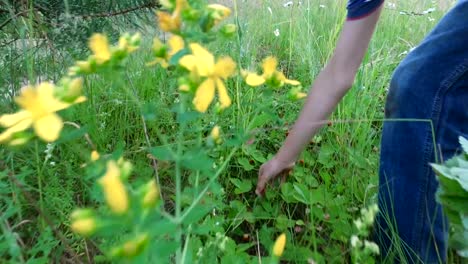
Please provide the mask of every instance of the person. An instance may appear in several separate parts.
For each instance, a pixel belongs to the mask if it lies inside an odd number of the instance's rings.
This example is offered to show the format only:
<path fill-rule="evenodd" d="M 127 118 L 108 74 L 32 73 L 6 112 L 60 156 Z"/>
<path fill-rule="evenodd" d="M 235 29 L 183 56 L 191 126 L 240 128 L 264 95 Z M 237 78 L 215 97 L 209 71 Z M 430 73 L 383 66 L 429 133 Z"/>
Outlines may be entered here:
<path fill-rule="evenodd" d="M 376 218 L 375 237 L 381 251 L 382 261 L 412 263 L 440 263 L 446 261 L 447 253 L 448 227 L 445 216 L 435 197 L 438 182 L 429 164 L 448 159 L 459 151 L 458 136 L 468 137 L 468 0 L 459 0 L 415 49 L 410 52 L 393 73 L 385 108 L 386 120 L 383 125 L 380 160 L 378 200 L 379 212 Z M 357 71 L 362 61 L 382 10 L 384 0 L 348 0 L 348 14 L 335 48 L 334 53 L 316 79 L 297 120 L 282 146 L 273 158 L 260 166 L 256 194 L 262 195 L 268 182 L 287 171 L 292 169 L 298 156 L 352 85 Z M 401 253 L 392 255 L 392 251 Z M 397 251 L 397 244 L 402 250 Z"/>

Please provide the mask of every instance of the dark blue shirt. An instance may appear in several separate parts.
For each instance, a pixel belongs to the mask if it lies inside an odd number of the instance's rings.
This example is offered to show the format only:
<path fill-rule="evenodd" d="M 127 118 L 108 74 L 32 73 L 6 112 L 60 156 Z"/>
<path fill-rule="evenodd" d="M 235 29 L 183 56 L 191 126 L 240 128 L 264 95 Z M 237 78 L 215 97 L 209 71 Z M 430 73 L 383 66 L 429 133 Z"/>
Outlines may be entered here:
<path fill-rule="evenodd" d="M 367 16 L 376 10 L 384 1 L 385 0 L 348 0 L 348 7 L 347 5 L 348 12 L 347 19 L 350 20 L 354 20 L 362 18 Z"/>

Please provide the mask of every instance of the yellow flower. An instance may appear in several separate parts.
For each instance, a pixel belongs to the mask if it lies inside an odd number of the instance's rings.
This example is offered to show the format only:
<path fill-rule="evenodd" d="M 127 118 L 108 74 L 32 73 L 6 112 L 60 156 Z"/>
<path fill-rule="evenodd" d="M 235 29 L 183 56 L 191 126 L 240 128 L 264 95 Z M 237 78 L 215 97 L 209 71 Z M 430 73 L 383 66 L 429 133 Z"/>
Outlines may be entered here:
<path fill-rule="evenodd" d="M 0 143 L 9 140 L 16 133 L 27 129 L 32 126 L 39 138 L 43 139 L 45 141 L 50 142 L 54 141 L 58 138 L 63 126 L 62 120 L 55 112 L 68 108 L 71 104 L 63 102 L 57 99 L 54 94 L 55 87 L 52 83 L 44 82 L 35 87 L 29 86 L 23 88 L 20 95 L 15 99 L 16 103 L 23 109 L 13 114 L 5 114 L 0 117 L 0 125 L 7 128 L 0 136 Z"/>
<path fill-rule="evenodd" d="M 140 235 L 134 239 L 125 243 L 123 246 L 123 255 L 127 257 L 132 257 L 137 255 L 141 253 L 145 247 L 149 239 L 149 235 L 146 233 Z"/>
<path fill-rule="evenodd" d="M 83 79 L 81 78 L 74 78 L 72 79 L 68 77 L 63 77 L 60 81 L 57 87 L 56 93 L 54 94 L 64 102 L 79 103 L 86 101 L 86 97 L 82 96 L 83 83 Z"/>
<path fill-rule="evenodd" d="M 159 194 L 159 190 L 156 184 L 156 182 L 153 178 L 146 186 L 146 192 L 144 195 L 142 203 L 144 208 L 148 208 L 154 206 L 156 202 L 158 199 Z"/>
<path fill-rule="evenodd" d="M 98 160 L 100 157 L 99 153 L 95 150 L 94 149 L 91 153 L 91 160 L 94 161 Z"/>
<path fill-rule="evenodd" d="M 121 257 L 132 258 L 140 254 L 144 250 L 148 243 L 149 239 L 149 234 L 147 233 L 143 233 L 132 239 L 126 242 L 121 246 L 114 248 L 111 253 L 111 256 L 115 258 Z"/>
<path fill-rule="evenodd" d="M 286 236 L 283 232 L 276 240 L 273 247 L 273 255 L 277 257 L 279 257 L 283 254 L 286 242 Z"/>
<path fill-rule="evenodd" d="M 89 46 L 97 63 L 98 64 L 102 64 L 110 60 L 111 56 L 111 53 L 109 44 L 108 40 L 106 36 L 102 34 L 95 34 L 90 38 L 89 42 Z"/>
<path fill-rule="evenodd" d="M 169 12 L 157 11 L 156 13 L 158 17 L 159 25 L 160 29 L 166 32 L 175 32 L 179 31 L 182 23 L 181 18 L 181 13 L 188 5 L 188 3 L 184 0 L 176 0 L 175 7 L 175 8 L 172 14 L 168 13 Z"/>
<path fill-rule="evenodd" d="M 296 99 L 302 99 L 306 97 L 307 97 L 307 93 L 301 92 L 300 92 L 295 95 L 296 97 Z"/>
<path fill-rule="evenodd" d="M 286 83 L 292 85 L 296 86 L 297 85 L 301 85 L 299 81 L 287 79 L 284 74 L 276 69 L 278 64 L 277 59 L 273 57 L 269 56 L 269 57 L 265 58 L 262 64 L 263 72 L 262 76 L 255 73 L 248 72 L 244 72 L 245 79 L 247 84 L 251 86 L 258 86 L 263 84 L 266 82 L 271 84 L 275 87 L 282 86 Z"/>
<path fill-rule="evenodd" d="M 181 58 L 179 62 L 181 66 L 182 66 L 197 76 L 206 77 L 206 78 L 197 89 L 193 102 L 197 111 L 202 112 L 206 112 L 214 98 L 216 87 L 218 92 L 219 100 L 221 104 L 221 108 L 225 108 L 231 106 L 231 100 L 229 96 L 225 85 L 223 81 L 234 74 L 236 65 L 230 57 L 225 57 L 221 58 L 215 63 L 214 56 L 200 45 L 196 43 L 191 43 L 190 47 L 192 51 L 192 55 L 187 55 Z"/>
<path fill-rule="evenodd" d="M 123 183 L 120 177 L 121 173 L 120 170 L 115 161 L 112 160 L 107 163 L 107 170 L 104 176 L 98 180 L 103 189 L 105 198 L 108 205 L 112 211 L 118 214 L 124 214 L 128 209 L 129 205 L 127 192 Z"/>
<path fill-rule="evenodd" d="M 79 219 L 75 221 L 71 224 L 71 227 L 72 231 L 80 235 L 84 236 L 88 236 L 92 234 L 95 231 L 96 227 L 96 223 L 94 219 L 92 218 L 85 218 L 83 219 Z"/>
<path fill-rule="evenodd" d="M 157 64 L 161 64 L 162 68 L 167 68 L 169 65 L 169 61 L 174 54 L 175 54 L 184 48 L 184 41 L 181 36 L 175 35 L 174 35 L 169 38 L 168 42 L 169 50 L 167 50 L 167 47 L 157 38 L 156 37 L 153 41 L 153 51 L 156 57 L 157 58 L 146 65 L 151 66 Z"/>
<path fill-rule="evenodd" d="M 207 7 L 210 13 L 210 17 L 214 19 L 214 21 L 215 25 L 221 21 L 222 20 L 226 18 L 231 14 L 231 10 L 228 8 L 222 5 L 218 4 L 211 4 L 207 6 Z"/>
<path fill-rule="evenodd" d="M 124 52 L 131 53 L 138 49 L 138 45 L 139 45 L 141 39 L 141 35 L 140 33 L 136 33 L 132 36 L 131 36 L 127 33 L 126 33 L 120 37 L 119 40 L 118 46 L 119 50 L 126 51 Z"/>
<path fill-rule="evenodd" d="M 95 218 L 94 219 L 93 211 L 89 209 L 77 209 L 71 214 L 71 218 L 72 222 L 70 228 L 71 226 L 72 231 L 80 235 L 85 236 L 89 236 L 93 234 L 96 229 L 97 226 Z"/>

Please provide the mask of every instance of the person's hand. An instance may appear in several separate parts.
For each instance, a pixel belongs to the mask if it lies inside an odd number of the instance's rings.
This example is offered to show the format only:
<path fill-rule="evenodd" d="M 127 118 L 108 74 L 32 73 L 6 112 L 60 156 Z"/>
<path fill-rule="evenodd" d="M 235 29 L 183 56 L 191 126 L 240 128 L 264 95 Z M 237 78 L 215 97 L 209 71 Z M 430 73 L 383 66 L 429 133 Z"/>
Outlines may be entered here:
<path fill-rule="evenodd" d="M 293 168 L 295 164 L 294 162 L 287 162 L 281 161 L 275 157 L 274 158 L 265 163 L 260 167 L 257 185 L 255 193 L 260 196 L 264 194 L 266 185 L 268 182 L 279 176 L 286 177 Z"/>

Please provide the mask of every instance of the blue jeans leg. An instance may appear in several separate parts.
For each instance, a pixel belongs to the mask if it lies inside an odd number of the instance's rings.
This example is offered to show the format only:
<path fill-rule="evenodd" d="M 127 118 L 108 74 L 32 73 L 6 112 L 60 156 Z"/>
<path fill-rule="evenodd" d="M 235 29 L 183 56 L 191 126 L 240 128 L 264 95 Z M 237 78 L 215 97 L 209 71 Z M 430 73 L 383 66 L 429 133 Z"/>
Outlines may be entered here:
<path fill-rule="evenodd" d="M 468 137 L 468 0 L 461 0 L 426 37 L 418 47 L 408 54 L 394 72 L 386 105 L 386 117 L 388 121 L 384 122 L 379 177 L 379 213 L 376 220 L 376 229 L 377 241 L 381 248 L 383 260 L 392 263 L 396 262 L 413 263 L 446 263 L 448 230 L 448 225 L 441 206 L 436 202 L 435 195 L 438 183 L 429 163 L 448 159 L 459 151 L 458 136 Z"/>

